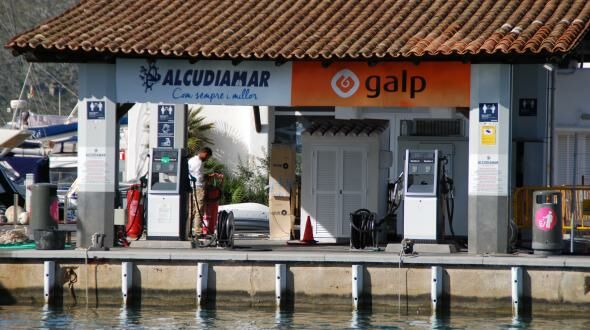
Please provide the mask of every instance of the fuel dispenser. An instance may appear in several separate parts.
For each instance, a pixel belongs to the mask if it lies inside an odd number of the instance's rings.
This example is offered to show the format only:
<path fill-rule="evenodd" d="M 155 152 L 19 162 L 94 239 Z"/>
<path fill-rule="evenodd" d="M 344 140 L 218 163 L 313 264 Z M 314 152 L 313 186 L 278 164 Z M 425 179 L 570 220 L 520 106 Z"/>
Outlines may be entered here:
<path fill-rule="evenodd" d="M 415 150 L 407 149 L 405 154 L 404 175 L 404 239 L 430 242 L 435 241 L 439 243 L 444 237 L 445 218 L 448 219 L 452 235 L 454 236 L 453 225 L 452 225 L 454 209 L 454 189 L 453 180 L 447 176 L 446 166 L 448 161 L 445 157 L 439 157 L 439 150 Z"/>
<path fill-rule="evenodd" d="M 148 207 L 147 240 L 186 240 L 187 198 L 188 175 L 184 149 L 170 148 L 153 148 L 150 153 L 150 172 L 148 186 Z"/>

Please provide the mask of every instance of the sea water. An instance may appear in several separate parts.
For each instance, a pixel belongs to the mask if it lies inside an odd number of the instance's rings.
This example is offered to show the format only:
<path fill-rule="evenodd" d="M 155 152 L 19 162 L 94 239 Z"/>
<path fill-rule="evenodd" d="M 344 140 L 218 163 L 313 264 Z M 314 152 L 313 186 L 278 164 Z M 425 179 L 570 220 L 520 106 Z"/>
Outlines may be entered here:
<path fill-rule="evenodd" d="M 0 329 L 529 329 L 590 329 L 590 319 L 581 314 L 521 319 L 503 315 L 492 315 L 480 313 L 456 313 L 443 317 L 413 316 L 401 316 L 396 312 L 357 312 L 333 310 L 328 307 L 323 307 L 308 311 L 278 311 L 274 309 L 263 308 L 249 309 L 224 308 L 208 309 L 153 307 L 145 308 L 106 307 L 94 308 L 77 307 L 71 308 L 56 308 L 25 306 L 0 306 Z"/>

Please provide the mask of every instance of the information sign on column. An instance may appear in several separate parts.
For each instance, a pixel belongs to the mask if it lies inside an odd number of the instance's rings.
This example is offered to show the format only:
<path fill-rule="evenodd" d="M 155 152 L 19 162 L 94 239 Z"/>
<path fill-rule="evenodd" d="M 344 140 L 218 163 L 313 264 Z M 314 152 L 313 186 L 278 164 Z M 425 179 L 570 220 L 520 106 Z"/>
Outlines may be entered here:
<path fill-rule="evenodd" d="M 158 132 L 157 137 L 158 139 L 157 146 L 161 148 L 174 148 L 174 138 L 175 126 L 174 119 L 175 105 L 158 105 Z"/>

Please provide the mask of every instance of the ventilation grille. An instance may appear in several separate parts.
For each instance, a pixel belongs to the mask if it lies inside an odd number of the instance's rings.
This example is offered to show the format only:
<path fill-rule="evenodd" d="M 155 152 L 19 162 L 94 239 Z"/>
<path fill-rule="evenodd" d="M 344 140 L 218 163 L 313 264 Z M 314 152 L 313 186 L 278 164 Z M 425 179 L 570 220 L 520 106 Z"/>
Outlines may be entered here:
<path fill-rule="evenodd" d="M 407 136 L 464 136 L 464 122 L 460 119 L 417 119 L 413 120 L 401 120 L 401 136 Z"/>

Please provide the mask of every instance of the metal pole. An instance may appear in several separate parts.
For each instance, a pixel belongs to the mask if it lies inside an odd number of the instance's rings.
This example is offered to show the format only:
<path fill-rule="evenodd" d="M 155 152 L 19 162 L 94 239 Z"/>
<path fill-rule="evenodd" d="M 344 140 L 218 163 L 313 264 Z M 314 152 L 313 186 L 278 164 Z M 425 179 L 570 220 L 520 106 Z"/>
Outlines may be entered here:
<path fill-rule="evenodd" d="M 512 267 L 511 269 L 512 281 L 511 285 L 512 297 L 512 304 L 513 316 L 519 316 L 520 313 L 522 313 L 522 303 L 521 303 L 523 292 L 523 267 Z"/>
<path fill-rule="evenodd" d="M 15 230 L 18 224 L 18 212 L 17 207 L 18 209 L 18 203 L 19 197 L 18 193 L 14 193 L 13 198 L 13 223 Z"/>
<path fill-rule="evenodd" d="M 573 171 L 572 178 L 573 176 L 572 201 L 572 215 L 571 220 L 570 243 L 570 253 L 572 254 L 574 253 L 574 249 L 575 229 L 577 217 L 576 210 L 576 187 L 577 169 L 578 147 L 578 134 L 574 132 L 574 158 Z"/>
<path fill-rule="evenodd" d="M 60 117 L 61 115 L 61 90 L 62 86 L 60 85 L 59 84 L 58 91 L 58 113 Z"/>

